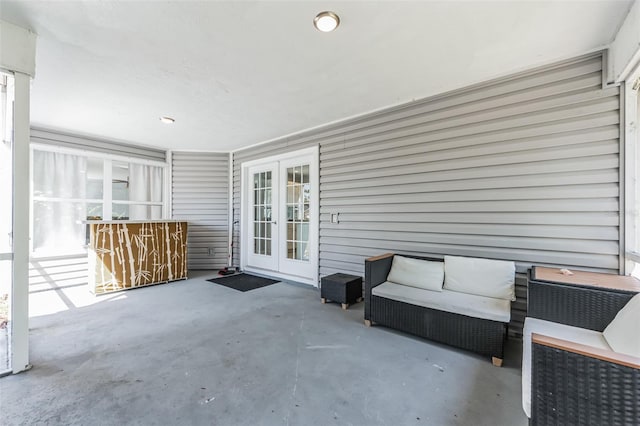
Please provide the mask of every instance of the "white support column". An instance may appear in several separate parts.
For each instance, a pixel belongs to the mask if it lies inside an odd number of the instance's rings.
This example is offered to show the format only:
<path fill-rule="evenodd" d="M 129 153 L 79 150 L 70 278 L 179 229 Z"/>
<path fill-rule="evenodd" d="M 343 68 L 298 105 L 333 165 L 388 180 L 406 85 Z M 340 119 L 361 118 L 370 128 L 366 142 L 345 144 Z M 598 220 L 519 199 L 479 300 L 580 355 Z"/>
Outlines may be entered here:
<path fill-rule="evenodd" d="M 29 252 L 30 182 L 30 84 L 31 78 L 26 74 L 15 72 L 14 137 L 13 156 L 14 154 L 13 181 L 13 249 L 14 253 L 13 270 L 11 350 L 12 348 L 12 366 L 13 374 L 30 369 L 29 360 Z"/>

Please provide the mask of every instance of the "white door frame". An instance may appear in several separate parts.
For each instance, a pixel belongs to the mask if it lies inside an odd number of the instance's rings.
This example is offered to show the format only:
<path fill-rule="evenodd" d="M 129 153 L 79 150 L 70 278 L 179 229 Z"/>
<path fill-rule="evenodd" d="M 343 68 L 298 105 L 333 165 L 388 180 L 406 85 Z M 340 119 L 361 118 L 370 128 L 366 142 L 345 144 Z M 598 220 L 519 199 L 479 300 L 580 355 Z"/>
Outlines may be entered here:
<path fill-rule="evenodd" d="M 244 162 L 241 165 L 241 181 L 240 196 L 241 200 L 240 231 L 239 239 L 241 248 L 240 253 L 240 267 L 245 271 L 308 284 L 318 287 L 319 273 L 319 216 L 320 212 L 319 203 L 319 146 L 304 149 Z M 274 271 L 247 266 L 249 244 L 247 244 L 248 215 L 249 201 L 246 186 L 249 179 L 248 168 L 265 163 L 277 162 L 304 156 L 311 156 L 313 160 L 309 167 L 316 173 L 311 173 L 310 180 L 312 189 L 310 215 L 310 236 L 309 240 L 310 250 L 309 262 L 314 273 L 314 277 L 305 277 Z"/>

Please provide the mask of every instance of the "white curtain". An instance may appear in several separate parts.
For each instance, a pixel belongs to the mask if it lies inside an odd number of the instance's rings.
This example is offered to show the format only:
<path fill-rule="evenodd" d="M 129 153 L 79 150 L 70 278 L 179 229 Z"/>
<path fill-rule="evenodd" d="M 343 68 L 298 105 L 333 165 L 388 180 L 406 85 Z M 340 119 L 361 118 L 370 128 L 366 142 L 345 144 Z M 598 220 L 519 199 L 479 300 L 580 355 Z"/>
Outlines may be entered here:
<path fill-rule="evenodd" d="M 129 163 L 129 201 L 135 201 L 153 202 L 162 203 L 162 192 L 163 168 L 160 167 Z M 162 219 L 162 205 L 153 206 L 149 205 L 133 204 L 129 206 L 129 218 L 133 220 Z"/>
<path fill-rule="evenodd" d="M 74 252 L 81 252 L 85 243 L 86 234 L 85 225 L 81 222 L 86 219 L 86 203 L 82 199 L 86 198 L 86 174 L 87 162 L 85 157 L 59 153 L 35 150 L 33 158 L 33 193 L 34 197 L 33 216 L 33 247 L 35 253 L 53 255 Z M 73 202 L 69 199 L 80 199 Z M 39 198 L 55 198 L 55 200 Z"/>

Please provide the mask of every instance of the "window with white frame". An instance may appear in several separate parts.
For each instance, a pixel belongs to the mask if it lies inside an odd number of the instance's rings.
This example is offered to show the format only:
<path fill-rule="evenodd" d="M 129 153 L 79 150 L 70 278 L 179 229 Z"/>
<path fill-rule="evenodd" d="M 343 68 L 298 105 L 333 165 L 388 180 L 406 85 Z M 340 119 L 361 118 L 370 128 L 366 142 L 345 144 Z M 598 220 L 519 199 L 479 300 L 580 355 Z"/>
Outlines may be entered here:
<path fill-rule="evenodd" d="M 32 254 L 39 257 L 83 253 L 87 242 L 85 220 L 141 220 L 162 219 L 164 210 L 163 187 L 166 167 L 164 163 L 122 158 L 71 150 L 63 150 L 37 146 L 32 151 Z"/>

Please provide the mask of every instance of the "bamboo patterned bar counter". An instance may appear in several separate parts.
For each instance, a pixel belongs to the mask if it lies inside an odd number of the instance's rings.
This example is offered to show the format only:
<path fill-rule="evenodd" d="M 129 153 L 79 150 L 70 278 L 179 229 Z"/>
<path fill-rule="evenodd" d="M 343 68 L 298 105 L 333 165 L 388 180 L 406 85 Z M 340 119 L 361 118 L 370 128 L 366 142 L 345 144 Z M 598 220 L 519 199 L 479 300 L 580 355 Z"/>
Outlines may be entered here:
<path fill-rule="evenodd" d="M 96 294 L 100 294 L 173 281 L 187 278 L 187 222 L 171 220 L 129 221 L 113 220 L 115 221 L 86 221 L 90 228 L 90 241 L 88 250 L 89 280 L 89 288 Z"/>

